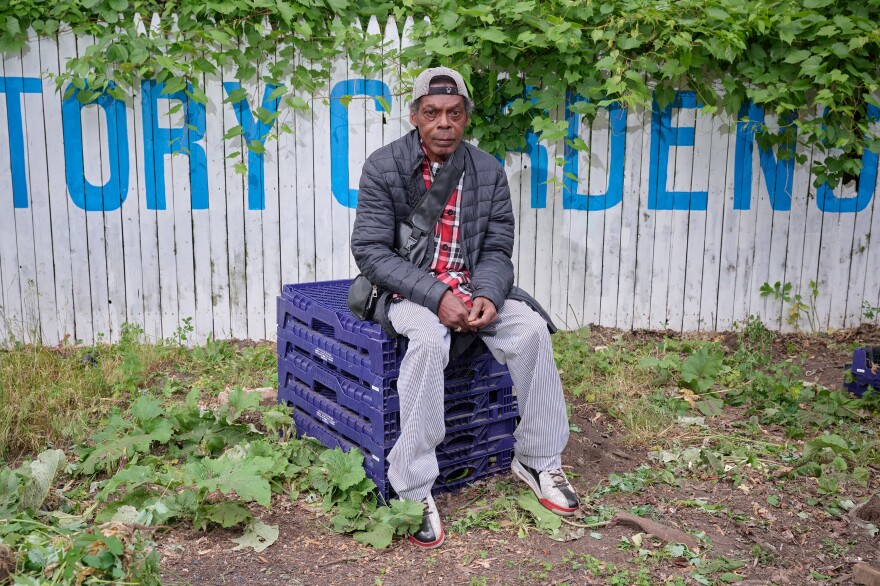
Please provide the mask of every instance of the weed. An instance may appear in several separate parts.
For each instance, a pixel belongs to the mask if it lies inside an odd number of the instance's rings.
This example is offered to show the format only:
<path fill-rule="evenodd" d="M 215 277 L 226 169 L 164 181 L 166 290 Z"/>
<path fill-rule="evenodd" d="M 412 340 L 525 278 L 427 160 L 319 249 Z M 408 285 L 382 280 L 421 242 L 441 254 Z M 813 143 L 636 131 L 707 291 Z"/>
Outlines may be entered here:
<path fill-rule="evenodd" d="M 880 306 L 872 306 L 866 299 L 862 303 L 862 317 L 866 320 L 872 322 L 879 318 L 880 318 Z"/>
<path fill-rule="evenodd" d="M 790 282 L 781 283 L 777 281 L 771 286 L 768 282 L 763 283 L 760 289 L 760 294 L 763 298 L 769 296 L 779 301 L 790 304 L 786 322 L 796 329 L 800 328 L 801 319 L 806 318 L 812 333 L 817 333 L 819 325 L 817 308 L 818 286 L 816 281 L 809 281 L 809 294 L 806 299 L 799 292 L 792 297 L 791 293 L 793 286 Z"/>

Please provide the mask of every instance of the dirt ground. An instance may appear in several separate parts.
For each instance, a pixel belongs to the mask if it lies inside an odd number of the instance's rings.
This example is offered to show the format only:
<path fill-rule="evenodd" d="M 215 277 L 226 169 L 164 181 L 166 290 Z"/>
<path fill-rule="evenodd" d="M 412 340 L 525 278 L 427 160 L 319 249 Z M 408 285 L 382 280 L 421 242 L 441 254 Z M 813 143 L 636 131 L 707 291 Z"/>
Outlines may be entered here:
<path fill-rule="evenodd" d="M 241 532 L 215 529 L 203 534 L 182 526 L 156 535 L 166 584 L 217 585 L 289 585 L 536 584 L 610 584 L 584 571 L 577 562 L 584 553 L 622 568 L 633 568 L 633 553 L 619 548 L 620 541 L 639 532 L 621 525 L 587 528 L 580 538 L 558 542 L 534 528 L 521 537 L 513 523 L 494 531 L 479 527 L 458 535 L 450 530 L 451 521 L 461 517 L 482 495 L 491 496 L 499 482 L 518 483 L 510 473 L 477 483 L 458 493 L 440 496 L 437 502 L 447 530 L 447 541 L 438 550 L 422 551 L 401 539 L 385 550 L 374 550 L 333 532 L 328 518 L 312 505 L 277 495 L 271 511 L 260 514 L 265 522 L 279 525 L 280 535 L 276 543 L 260 554 L 251 550 L 233 551 L 231 540 Z M 862 560 L 878 565 L 880 540 L 867 534 L 850 517 L 831 516 L 820 507 L 805 504 L 818 494 L 815 478 L 771 482 L 757 477 L 737 488 L 722 478 L 707 476 L 674 487 L 660 483 L 633 493 L 614 493 L 601 497 L 601 503 L 582 503 L 586 512 L 599 505 L 625 510 L 651 505 L 654 521 L 705 536 L 710 554 L 748 562 L 736 572 L 746 579 L 739 584 L 850 584 L 853 564 Z M 571 421 L 582 431 L 572 434 L 562 460 L 577 476 L 571 481 L 580 494 L 586 494 L 610 474 L 631 471 L 648 462 L 647 451 L 627 446 L 612 420 L 575 398 Z M 776 358 L 788 356 L 793 348 L 807 356 L 805 379 L 838 389 L 851 344 L 857 341 L 880 344 L 880 330 L 875 326 L 819 338 L 794 334 L 779 337 L 772 350 Z M 693 566 L 683 557 L 648 562 L 653 584 L 680 577 L 683 584 L 696 584 Z M 847 498 L 862 503 L 880 487 L 876 477 L 868 488 L 847 490 Z M 685 504 L 699 499 L 726 507 L 723 515 Z M 860 516 L 873 514 L 880 502 L 874 500 L 863 507 Z M 637 332 L 629 334 L 641 338 L 662 338 L 663 332 Z M 722 429 L 738 418 L 734 409 L 719 422 Z M 594 330 L 595 340 L 620 334 L 612 330 Z M 767 496 L 778 495 L 779 506 L 768 506 Z M 731 342 L 728 334 L 713 334 L 722 344 Z M 783 441 L 777 431 L 766 430 L 768 438 Z M 644 548 L 661 546 L 646 538 Z"/>

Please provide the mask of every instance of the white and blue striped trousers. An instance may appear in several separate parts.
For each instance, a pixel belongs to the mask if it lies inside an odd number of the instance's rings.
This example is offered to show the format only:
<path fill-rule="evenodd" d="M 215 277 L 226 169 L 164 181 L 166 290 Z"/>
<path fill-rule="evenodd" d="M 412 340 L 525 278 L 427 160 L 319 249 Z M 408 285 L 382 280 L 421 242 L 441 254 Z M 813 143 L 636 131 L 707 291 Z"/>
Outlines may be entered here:
<path fill-rule="evenodd" d="M 400 401 L 401 434 L 390 454 L 389 480 L 399 497 L 418 501 L 428 496 L 439 472 L 435 449 L 445 437 L 444 404 L 444 369 L 448 365 L 451 333 L 431 310 L 408 300 L 401 300 L 391 304 L 388 315 L 395 330 L 410 340 L 401 364 L 398 385 Z M 516 392 L 521 420 L 514 433 L 516 458 L 536 470 L 549 470 L 561 467 L 560 455 L 567 443 L 569 434 L 565 402 L 546 323 L 541 316 L 524 303 L 516 300 L 507 300 L 499 312 L 497 321 L 478 333 L 499 363 L 507 364 Z"/>

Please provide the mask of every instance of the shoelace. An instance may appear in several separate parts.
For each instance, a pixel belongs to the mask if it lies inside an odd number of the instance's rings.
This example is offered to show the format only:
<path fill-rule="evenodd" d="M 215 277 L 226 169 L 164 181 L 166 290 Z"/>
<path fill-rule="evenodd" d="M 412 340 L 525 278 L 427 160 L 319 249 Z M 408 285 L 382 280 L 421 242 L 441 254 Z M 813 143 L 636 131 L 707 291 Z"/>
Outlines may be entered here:
<path fill-rule="evenodd" d="M 566 478 L 564 472 L 560 469 L 556 469 L 558 470 L 547 471 L 553 481 L 554 487 L 559 488 L 568 488 L 569 484 Z"/>

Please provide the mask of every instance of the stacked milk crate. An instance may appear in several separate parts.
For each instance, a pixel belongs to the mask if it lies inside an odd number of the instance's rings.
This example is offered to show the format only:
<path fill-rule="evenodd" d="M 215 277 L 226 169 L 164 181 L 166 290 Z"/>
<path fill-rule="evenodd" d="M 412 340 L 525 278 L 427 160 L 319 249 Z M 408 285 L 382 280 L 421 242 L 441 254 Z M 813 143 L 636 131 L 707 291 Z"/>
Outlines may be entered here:
<path fill-rule="evenodd" d="M 393 491 L 387 479 L 388 455 L 400 433 L 400 404 L 397 392 L 397 379 L 407 340 L 402 337 L 390 339 L 375 322 L 357 320 L 347 309 L 346 300 L 350 280 L 284 285 L 277 302 L 279 402 L 292 408 L 297 434 L 316 438 L 327 447 L 356 448 L 363 452 L 365 470 L 385 499 L 393 497 Z M 437 449 L 440 473 L 433 492 L 453 490 L 481 478 L 509 470 L 513 454 L 513 432 L 516 421 L 516 403 L 509 373 L 480 343 L 467 355 L 450 362 L 445 372 L 445 407 L 446 437 Z"/>

